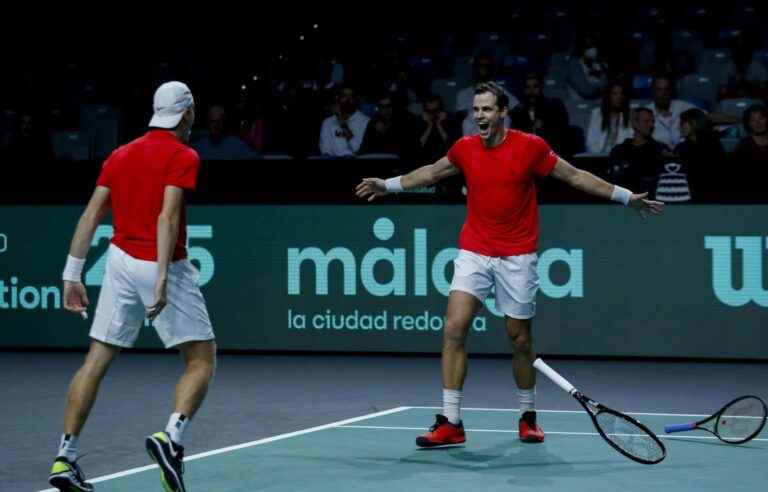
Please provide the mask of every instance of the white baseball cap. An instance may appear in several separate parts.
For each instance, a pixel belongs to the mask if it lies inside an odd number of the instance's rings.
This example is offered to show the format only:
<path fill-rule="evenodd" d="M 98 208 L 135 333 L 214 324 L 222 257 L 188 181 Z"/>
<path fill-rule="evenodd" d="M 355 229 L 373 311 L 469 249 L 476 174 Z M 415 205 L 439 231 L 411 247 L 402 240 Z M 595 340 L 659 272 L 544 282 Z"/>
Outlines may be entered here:
<path fill-rule="evenodd" d="M 187 85 L 181 82 L 175 81 L 170 81 L 159 86 L 154 95 L 154 99 L 153 104 L 154 114 L 150 121 L 149 126 L 168 129 L 176 127 L 179 123 L 185 111 L 195 103 L 191 92 Z"/>

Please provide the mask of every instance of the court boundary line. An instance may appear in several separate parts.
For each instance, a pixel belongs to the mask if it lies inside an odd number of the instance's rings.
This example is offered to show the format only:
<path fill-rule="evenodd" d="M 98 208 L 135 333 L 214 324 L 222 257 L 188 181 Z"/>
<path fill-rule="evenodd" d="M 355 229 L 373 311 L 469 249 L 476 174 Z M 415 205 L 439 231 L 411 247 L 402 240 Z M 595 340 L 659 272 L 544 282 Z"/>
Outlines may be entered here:
<path fill-rule="evenodd" d="M 348 425 L 361 421 L 415 409 L 441 410 L 443 407 L 427 406 L 398 406 L 390 409 L 350 418 L 330 423 L 264 438 L 248 442 L 207 451 L 185 457 L 185 462 L 256 446 L 333 428 L 350 428 L 391 429 L 400 430 L 396 427 L 354 426 Z M 159 468 L 155 463 L 89 479 L 89 483 L 99 483 Z M 705 417 L 710 415 L 696 414 L 658 413 L 624 412 L 631 415 L 692 417 Z M 515 412 L 519 412 L 519 409 L 466 407 L 461 410 L 466 411 Z M 701 436 L 658 436 L 667 439 L 716 439 L 715 437 Z M 546 410 L 536 409 L 540 413 L 559 413 L 578 414 L 585 412 L 582 410 Z M 466 429 L 475 432 L 512 432 L 514 431 L 498 430 Z M 54 488 L 40 489 L 38 492 L 59 492 Z M 407 428 L 403 427 L 402 430 L 423 430 L 423 428 Z M 551 434 L 580 434 L 548 431 Z M 768 441 L 768 439 L 755 438 L 754 441 Z M 587 435 L 593 435 L 590 433 L 580 433 Z"/>
<path fill-rule="evenodd" d="M 422 431 L 425 429 L 421 427 L 389 426 L 374 426 L 342 425 L 335 428 L 344 429 L 384 430 L 397 430 Z M 675 436 L 657 435 L 661 439 L 668 439 L 672 440 L 677 439 L 708 440 L 717 440 L 718 438 L 714 436 L 685 436 L 679 435 Z M 551 431 L 547 430 L 545 434 L 550 435 L 596 436 L 601 436 L 596 432 L 583 432 Z M 504 433 L 510 433 L 517 434 L 519 430 L 497 429 L 482 429 L 466 428 L 466 432 Z M 768 438 L 754 438 L 750 441 L 755 441 L 768 442 Z"/>
<path fill-rule="evenodd" d="M 248 442 L 216 449 L 188 456 L 184 460 L 185 462 L 200 459 L 211 456 L 274 442 L 302 435 L 316 432 L 382 416 L 388 415 L 409 410 L 413 407 L 401 406 L 385 410 L 317 426 L 277 435 Z M 91 483 L 99 483 L 140 473 L 146 471 L 159 468 L 156 464 L 132 468 L 127 470 L 97 477 L 87 481 Z M 54 488 L 42 489 L 37 492 L 59 492 Z"/>
<path fill-rule="evenodd" d="M 636 412 L 622 412 L 629 415 L 654 416 L 666 416 L 689 417 L 708 417 L 712 414 L 693 414 L 671 413 L 658 413 Z M 500 412 L 519 412 L 519 409 L 491 408 L 467 407 L 462 407 L 461 411 L 477 411 Z M 536 409 L 536 412 L 541 413 L 570 413 L 577 414 L 584 413 L 584 410 L 546 410 Z M 442 410 L 443 407 L 429 406 L 412 406 L 411 409 L 419 409 Z"/>

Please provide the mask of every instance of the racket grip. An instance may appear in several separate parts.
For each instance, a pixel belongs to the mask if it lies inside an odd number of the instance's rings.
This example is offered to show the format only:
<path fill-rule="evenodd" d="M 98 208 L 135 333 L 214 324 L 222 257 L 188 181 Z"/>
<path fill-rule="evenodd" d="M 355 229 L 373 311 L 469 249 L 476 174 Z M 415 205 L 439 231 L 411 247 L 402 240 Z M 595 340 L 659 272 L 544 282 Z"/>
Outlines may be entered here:
<path fill-rule="evenodd" d="M 692 430 L 696 427 L 694 423 L 687 423 L 683 424 L 679 424 L 667 425 L 664 428 L 666 433 L 670 433 L 686 431 Z"/>
<path fill-rule="evenodd" d="M 544 361 L 538 358 L 534 361 L 533 366 L 561 388 L 568 393 L 572 393 L 575 389 L 571 383 L 570 383 L 553 369 L 547 365 Z"/>

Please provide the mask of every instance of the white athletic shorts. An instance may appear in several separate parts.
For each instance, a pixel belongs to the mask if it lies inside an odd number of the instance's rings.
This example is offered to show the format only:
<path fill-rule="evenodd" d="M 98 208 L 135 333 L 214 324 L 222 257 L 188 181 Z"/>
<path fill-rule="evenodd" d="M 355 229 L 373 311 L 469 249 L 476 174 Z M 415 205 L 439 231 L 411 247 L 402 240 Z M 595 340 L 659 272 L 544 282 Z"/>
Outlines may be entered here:
<path fill-rule="evenodd" d="M 155 283 L 157 275 L 157 263 L 134 258 L 113 244 L 110 243 L 105 273 L 90 334 L 92 338 L 108 344 L 123 347 L 133 346 L 146 317 L 148 307 L 155 303 Z M 214 335 L 204 299 L 198 285 L 199 273 L 187 259 L 172 262 L 169 268 L 167 290 L 168 303 L 152 323 L 166 348 L 173 347 L 186 342 L 212 340 Z"/>
<path fill-rule="evenodd" d="M 507 316 L 516 319 L 529 319 L 535 317 L 536 299 L 539 283 L 537 268 L 538 257 L 536 253 L 502 257 L 489 257 L 461 249 L 454 263 L 454 273 L 450 289 L 466 292 L 476 297 L 483 302 L 495 286 L 496 308 Z"/>

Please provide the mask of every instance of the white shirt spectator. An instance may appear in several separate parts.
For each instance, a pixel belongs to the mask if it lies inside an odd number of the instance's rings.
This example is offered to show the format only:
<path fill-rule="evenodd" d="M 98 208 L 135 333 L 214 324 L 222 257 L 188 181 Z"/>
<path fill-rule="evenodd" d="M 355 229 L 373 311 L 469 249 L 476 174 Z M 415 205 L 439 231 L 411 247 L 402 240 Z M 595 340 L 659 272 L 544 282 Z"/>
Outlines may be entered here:
<path fill-rule="evenodd" d="M 457 93 L 456 100 L 456 111 L 459 112 L 465 111 L 470 114 L 472 113 L 472 109 L 475 92 L 475 85 L 472 85 L 461 90 Z M 505 88 L 504 91 L 509 100 L 508 108 L 511 109 L 519 104 L 519 100 Z"/>
<path fill-rule="evenodd" d="M 352 140 L 347 140 L 344 136 L 344 132 L 336 115 L 331 116 L 324 120 L 321 127 L 321 132 L 319 144 L 321 155 L 337 157 L 352 156 L 356 154 L 360 147 L 369 121 L 368 117 L 358 110 L 350 116 L 347 122 L 349 128 L 353 135 Z"/>
<path fill-rule="evenodd" d="M 479 133 L 479 129 L 476 123 L 472 114 L 468 114 L 464 119 L 462 123 L 462 135 L 464 136 L 473 135 Z M 504 127 L 507 129 L 511 128 L 511 119 L 508 115 L 504 120 Z"/>
<path fill-rule="evenodd" d="M 652 103 L 646 107 L 654 113 L 655 119 L 655 129 L 652 135 L 653 139 L 666 145 L 673 149 L 683 140 L 680 134 L 680 115 L 684 112 L 690 109 L 702 109 L 690 103 L 682 100 L 673 99 L 671 100 L 668 114 L 661 114 L 654 103 Z"/>
<path fill-rule="evenodd" d="M 625 127 L 623 113 L 607 131 L 602 129 L 603 120 L 601 108 L 597 107 L 592 110 L 586 140 L 586 148 L 589 153 L 598 154 L 609 154 L 613 147 L 623 142 L 628 138 L 634 138 L 634 131 L 631 124 Z"/>

